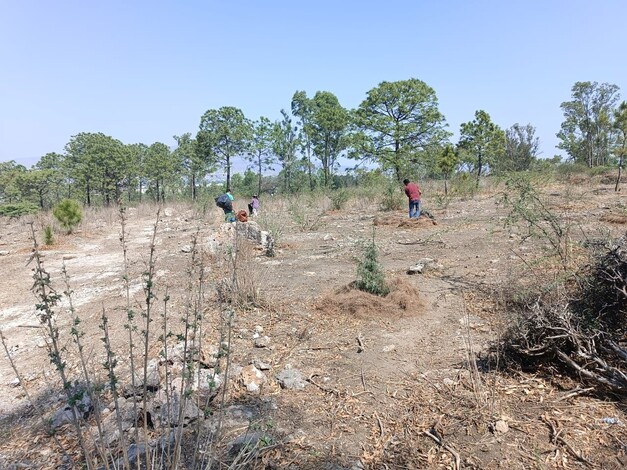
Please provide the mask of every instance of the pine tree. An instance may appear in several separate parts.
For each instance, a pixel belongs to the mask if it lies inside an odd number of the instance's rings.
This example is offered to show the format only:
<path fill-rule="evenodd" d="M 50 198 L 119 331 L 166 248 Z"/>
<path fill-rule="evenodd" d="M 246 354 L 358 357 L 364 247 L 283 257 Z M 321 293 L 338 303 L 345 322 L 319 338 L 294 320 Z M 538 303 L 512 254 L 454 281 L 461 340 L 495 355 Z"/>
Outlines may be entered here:
<path fill-rule="evenodd" d="M 373 235 L 372 242 L 365 246 L 362 259 L 358 262 L 357 271 L 358 280 L 356 282 L 356 287 L 360 290 L 379 296 L 385 296 L 390 292 L 385 282 L 385 276 L 381 265 L 378 260 L 378 251 L 375 242 L 373 230 Z"/>

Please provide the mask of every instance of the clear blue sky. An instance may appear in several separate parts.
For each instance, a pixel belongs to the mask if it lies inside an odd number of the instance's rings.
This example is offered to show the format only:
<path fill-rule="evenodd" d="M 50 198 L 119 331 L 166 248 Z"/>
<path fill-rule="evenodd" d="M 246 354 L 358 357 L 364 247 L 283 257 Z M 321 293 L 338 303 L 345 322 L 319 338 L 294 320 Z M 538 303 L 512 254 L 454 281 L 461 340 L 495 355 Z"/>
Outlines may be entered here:
<path fill-rule="evenodd" d="M 174 146 L 173 135 L 197 131 L 201 115 L 208 109 L 236 105 L 252 120 L 262 115 L 277 120 L 281 108 L 289 109 L 292 93 L 303 89 L 311 96 L 318 90 L 332 91 L 346 108 L 356 108 L 369 90 L 381 82 L 417 78 L 434 88 L 456 142 L 460 123 L 472 120 L 475 110 L 484 108 L 501 127 L 530 123 L 537 128 L 543 157 L 558 154 L 556 134 L 563 119 L 559 103 L 570 99 L 570 89 L 577 80 L 616 83 L 627 100 L 627 58 L 625 54 L 627 2 L 623 0 L 465 1 L 460 0 L 316 1 L 240 1 L 0 0 L 0 161 L 14 160 L 29 167 L 47 152 L 61 152 L 71 136 L 81 132 L 102 132 L 127 143 L 159 141 Z"/>

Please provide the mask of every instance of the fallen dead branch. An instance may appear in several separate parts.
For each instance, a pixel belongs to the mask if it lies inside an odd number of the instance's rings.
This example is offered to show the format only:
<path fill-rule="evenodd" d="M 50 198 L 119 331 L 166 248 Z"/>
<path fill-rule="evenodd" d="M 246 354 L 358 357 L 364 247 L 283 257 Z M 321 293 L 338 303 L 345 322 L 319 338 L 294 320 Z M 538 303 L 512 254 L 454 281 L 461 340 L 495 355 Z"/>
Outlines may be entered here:
<path fill-rule="evenodd" d="M 453 456 L 454 460 L 454 469 L 457 470 L 461 469 L 461 459 L 459 453 L 449 445 L 444 443 L 443 440 L 433 434 L 429 431 L 426 430 L 422 432 L 429 437 L 446 450 Z"/>
<path fill-rule="evenodd" d="M 312 379 L 318 375 L 313 374 L 308 378 L 305 380 L 318 388 L 323 391 L 334 395 L 339 396 L 341 395 L 340 391 L 331 388 L 325 387 Z"/>
<path fill-rule="evenodd" d="M 358 345 L 358 347 L 357 352 L 360 353 L 364 351 L 365 350 L 364 341 L 364 340 L 360 333 L 356 338 Z"/>
<path fill-rule="evenodd" d="M 560 429 L 557 424 L 548 418 L 546 414 L 541 417 L 542 421 L 546 423 L 549 427 L 551 431 L 551 439 L 553 444 L 556 445 L 560 444 L 564 446 L 577 460 L 590 466 L 594 468 L 595 466 L 594 464 L 584 457 L 582 452 L 575 450 L 572 446 L 562 435 L 563 429 Z"/>
<path fill-rule="evenodd" d="M 513 302 L 511 306 L 518 311 L 518 321 L 510 330 L 503 341 L 503 349 L 509 357 L 529 365 L 560 365 L 575 375 L 589 387 L 609 389 L 614 393 L 624 394 L 627 390 L 627 236 L 603 247 L 592 255 L 593 262 L 580 272 L 573 283 L 559 295 L 540 295 L 531 302 Z"/>

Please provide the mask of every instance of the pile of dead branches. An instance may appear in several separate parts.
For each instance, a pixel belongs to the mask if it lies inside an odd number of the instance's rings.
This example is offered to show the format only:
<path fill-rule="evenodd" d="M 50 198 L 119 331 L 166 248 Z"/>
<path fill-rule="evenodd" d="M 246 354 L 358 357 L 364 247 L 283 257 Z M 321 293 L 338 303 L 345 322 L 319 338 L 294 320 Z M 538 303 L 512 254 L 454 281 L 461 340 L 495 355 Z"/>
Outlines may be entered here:
<path fill-rule="evenodd" d="M 560 296 L 555 294 L 555 289 L 548 295 L 537 296 L 532 300 L 519 298 L 508 305 L 516 313 L 516 322 L 507 332 L 500 346 L 508 359 L 513 359 L 525 368 L 554 367 L 561 369 L 590 386 L 607 389 L 623 394 L 627 392 L 627 235 L 610 243 L 594 244 L 591 250 L 591 262 L 576 275 L 577 281 L 562 287 Z"/>

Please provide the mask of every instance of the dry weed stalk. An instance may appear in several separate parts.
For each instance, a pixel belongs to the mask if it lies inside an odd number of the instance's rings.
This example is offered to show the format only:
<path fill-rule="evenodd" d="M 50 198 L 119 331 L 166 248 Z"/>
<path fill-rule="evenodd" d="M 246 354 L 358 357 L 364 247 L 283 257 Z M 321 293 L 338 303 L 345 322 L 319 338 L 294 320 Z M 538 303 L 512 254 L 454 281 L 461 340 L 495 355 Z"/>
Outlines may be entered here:
<path fill-rule="evenodd" d="M 263 307 L 264 301 L 260 284 L 263 277 L 258 263 L 256 263 L 255 250 L 252 243 L 236 230 L 233 236 L 233 244 L 227 247 L 224 255 L 227 265 L 227 276 L 218 282 L 217 287 L 218 301 L 222 304 L 227 304 L 234 307 L 245 309 L 253 307 Z"/>
<path fill-rule="evenodd" d="M 103 331 L 103 335 L 102 339 L 106 354 L 106 360 L 103 365 L 107 372 L 108 382 L 113 398 L 115 405 L 116 420 L 115 420 L 117 428 L 121 441 L 124 468 L 130 468 L 128 453 L 123 426 L 123 418 L 121 412 L 120 404 L 121 398 L 118 385 L 119 379 L 116 373 L 117 361 L 116 353 L 113 349 L 110 341 L 111 337 L 109 331 L 109 319 L 103 306 L 101 316 L 101 322 L 100 327 Z M 108 460 L 104 461 L 108 469 Z"/>
<path fill-rule="evenodd" d="M 62 382 L 64 392 L 73 417 L 72 422 L 75 431 L 83 454 L 86 458 L 86 463 L 89 470 L 93 468 L 80 422 L 84 413 L 88 411 L 79 408 L 82 397 L 82 390 L 76 395 L 71 381 L 66 372 L 66 364 L 63 353 L 64 349 L 61 343 L 57 317 L 56 308 L 61 297 L 52 287 L 50 274 L 45 270 L 37 242 L 33 223 L 30 224 L 33 246 L 33 251 L 29 263 L 35 261 L 33 278 L 34 282 L 32 289 L 40 302 L 36 305 L 38 320 L 45 326 L 46 334 L 46 344 L 51 362 L 54 366 Z"/>
<path fill-rule="evenodd" d="M 135 323 L 135 316 L 136 314 L 131 305 L 130 274 L 128 253 L 127 234 L 126 228 L 127 218 L 127 210 L 125 206 L 121 206 L 119 210 L 119 219 L 121 231 L 119 237 L 123 254 L 123 282 L 125 297 L 126 322 L 124 326 L 128 334 L 129 359 L 131 371 L 131 385 L 133 390 L 136 390 L 135 359 L 135 347 L 134 336 L 137 331 L 137 327 Z M 139 442 L 139 427 L 134 426 L 134 436 L 135 442 Z M 133 400 L 133 413 L 137 417 L 137 403 Z"/>
<path fill-rule="evenodd" d="M 510 226 L 521 224 L 525 226 L 527 233 L 523 236 L 523 240 L 530 237 L 536 238 L 548 244 L 551 248 L 550 255 L 555 256 L 560 260 L 563 270 L 567 272 L 570 271 L 572 258 L 571 249 L 571 224 L 569 220 L 563 221 L 549 206 L 548 202 L 526 177 L 517 177 L 509 179 L 506 183 L 506 191 L 501 194 L 500 202 L 511 211 L 506 220 L 506 225 Z"/>
<path fill-rule="evenodd" d="M 68 311 L 72 318 L 72 325 L 70 331 L 71 336 L 74 342 L 77 346 L 82 376 L 83 385 L 91 403 L 98 431 L 98 438 L 95 442 L 95 448 L 103 462 L 107 462 L 113 453 L 107 445 L 102 445 L 105 441 L 105 432 L 103 425 L 100 396 L 96 391 L 95 381 L 89 370 L 88 359 L 85 354 L 85 347 L 82 341 L 83 333 L 79 328 L 81 321 L 75 310 L 73 300 L 73 291 L 71 287 L 70 278 L 66 268 L 65 263 L 62 264 L 62 272 L 65 285 L 65 289 L 63 293 L 68 303 Z"/>
<path fill-rule="evenodd" d="M 477 408 L 482 408 L 487 404 L 487 400 L 483 382 L 477 363 L 477 354 L 475 350 L 471 332 L 470 321 L 470 314 L 467 308 L 465 299 L 462 295 L 463 303 L 463 307 L 465 322 L 465 333 L 463 337 L 465 345 L 466 363 L 468 368 L 472 390 Z"/>
<path fill-rule="evenodd" d="M 6 339 L 1 329 L 0 332 L 0 341 L 1 341 L 7 358 L 25 395 L 28 402 L 33 409 L 37 411 L 37 415 L 45 429 L 49 427 L 49 423 L 46 419 L 41 411 L 41 408 L 35 405 L 30 393 L 20 372 L 9 350 Z M 55 443 L 62 453 L 66 462 L 71 462 L 72 460 L 65 447 L 53 432 L 52 437 Z"/>

